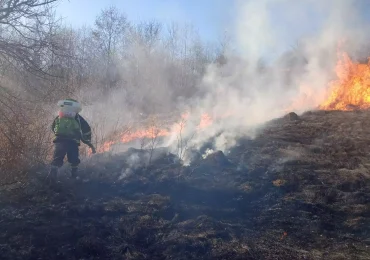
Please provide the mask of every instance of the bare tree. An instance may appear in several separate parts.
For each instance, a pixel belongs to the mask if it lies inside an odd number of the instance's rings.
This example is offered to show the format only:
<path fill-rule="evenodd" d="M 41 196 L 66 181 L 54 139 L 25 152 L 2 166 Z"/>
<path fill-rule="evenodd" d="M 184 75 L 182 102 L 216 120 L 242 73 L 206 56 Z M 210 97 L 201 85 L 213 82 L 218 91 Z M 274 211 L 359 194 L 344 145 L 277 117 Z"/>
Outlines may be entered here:
<path fill-rule="evenodd" d="M 154 151 L 158 143 L 158 139 L 160 131 L 160 123 L 156 117 L 155 116 L 151 116 L 149 120 L 149 131 L 150 135 L 149 148 L 149 156 L 148 165 L 150 165 L 152 161 Z"/>
<path fill-rule="evenodd" d="M 45 49 L 49 49 L 55 44 L 52 40 L 51 36 L 57 24 L 51 12 L 53 6 L 58 0 L 2 0 L 0 3 L 0 57 L 8 62 L 22 64 L 24 68 L 33 72 L 40 72 L 43 68 L 41 57 Z"/>
<path fill-rule="evenodd" d="M 131 27 L 131 37 L 134 38 L 134 44 L 138 44 L 146 49 L 148 54 L 152 52 L 154 48 L 157 44 L 159 42 L 162 30 L 162 24 L 154 20 L 151 21 L 139 23 L 136 27 Z"/>
<path fill-rule="evenodd" d="M 0 67 L 2 74 L 0 85 L 0 136 L 1 158 L 6 159 L 1 161 L 0 166 L 1 178 L 7 182 L 24 180 L 25 174 L 32 166 L 39 165 L 46 162 L 50 157 L 51 138 L 49 120 L 51 116 L 44 103 L 37 102 L 48 96 L 48 92 L 51 88 L 46 87 L 51 86 L 52 80 L 65 77 L 65 72 L 72 72 L 49 65 L 58 65 L 55 60 L 66 68 L 71 66 L 70 59 L 65 59 L 64 65 L 57 56 L 64 55 L 64 49 L 66 41 L 71 34 L 66 34 L 61 38 L 57 36 L 60 31 L 59 24 L 53 13 L 54 4 L 60 0 L 0 0 Z M 73 43 L 71 39 L 68 43 Z"/>
<path fill-rule="evenodd" d="M 187 150 L 189 149 L 189 144 L 195 135 L 196 132 L 195 132 L 187 138 L 183 136 L 183 132 L 187 121 L 185 117 L 182 117 L 181 121 L 177 124 L 178 128 L 177 129 L 177 155 L 181 162 L 181 160 L 183 160 Z"/>
<path fill-rule="evenodd" d="M 179 48 L 179 25 L 173 22 L 168 25 L 167 26 L 167 33 L 163 41 L 164 45 L 164 47 L 167 51 L 170 57 L 170 61 L 173 63 L 178 56 Z"/>
<path fill-rule="evenodd" d="M 147 142 L 147 137 L 143 136 L 145 137 L 141 137 L 140 140 L 140 150 L 143 150 L 145 147 L 148 141 Z"/>
<path fill-rule="evenodd" d="M 109 87 L 113 87 L 114 83 L 114 77 L 115 75 L 114 70 L 114 66 L 113 62 L 114 58 L 117 53 L 118 46 L 122 45 L 125 39 L 124 38 L 128 25 L 128 23 L 125 15 L 119 12 L 117 8 L 112 6 L 106 9 L 102 10 L 101 14 L 96 18 L 95 23 L 95 27 L 93 31 L 93 36 L 96 41 L 98 48 L 101 52 L 105 61 L 106 69 L 106 79 L 108 82 Z"/>

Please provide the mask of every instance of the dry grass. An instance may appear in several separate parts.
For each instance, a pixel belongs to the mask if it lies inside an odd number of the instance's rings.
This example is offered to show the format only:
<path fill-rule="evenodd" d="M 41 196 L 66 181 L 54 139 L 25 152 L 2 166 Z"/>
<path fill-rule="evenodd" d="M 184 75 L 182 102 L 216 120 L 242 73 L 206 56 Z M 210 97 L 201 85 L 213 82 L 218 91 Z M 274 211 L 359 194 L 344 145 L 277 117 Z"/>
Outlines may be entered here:
<path fill-rule="evenodd" d="M 4 119 L 0 124 L 0 180 L 0 186 L 12 183 L 18 182 L 22 183 L 26 180 L 27 174 L 30 170 L 45 164 L 51 159 L 52 149 L 50 125 L 51 123 L 44 119 L 49 117 L 45 112 L 37 107 L 30 107 L 26 105 L 21 105 L 18 101 L 17 103 L 13 100 L 9 99 L 7 105 L 0 101 L 0 114 L 4 115 Z"/>
<path fill-rule="evenodd" d="M 298 120 L 278 120 L 267 125 L 255 140 L 240 140 L 240 146 L 230 151 L 226 159 L 224 154 L 219 152 L 197 161 L 189 167 L 184 167 L 171 161 L 170 155 L 156 156 L 151 166 L 133 167 L 130 161 L 134 151 L 105 158 L 98 156 L 87 165 L 81 176 L 89 182 L 74 183 L 62 178 L 61 185 L 49 188 L 36 178 L 13 203 L 2 203 L 0 227 L 7 231 L 0 234 L 0 239 L 7 242 L 0 246 L 3 259 L 35 258 L 54 259 L 314 259 L 370 259 L 369 249 L 370 219 L 370 187 L 367 168 L 370 163 L 368 156 L 370 140 L 368 120 L 369 111 L 358 112 L 323 112 L 307 113 Z M 2 192 L 3 202 L 9 194 Z M 121 177 L 129 168 L 131 173 Z"/>

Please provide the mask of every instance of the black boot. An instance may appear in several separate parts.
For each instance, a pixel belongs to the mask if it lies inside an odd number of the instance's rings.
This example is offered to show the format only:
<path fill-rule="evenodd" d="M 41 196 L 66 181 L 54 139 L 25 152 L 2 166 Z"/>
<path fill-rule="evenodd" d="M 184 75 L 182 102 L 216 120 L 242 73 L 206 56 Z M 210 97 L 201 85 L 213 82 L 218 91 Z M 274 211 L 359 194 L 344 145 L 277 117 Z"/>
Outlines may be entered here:
<path fill-rule="evenodd" d="M 73 167 L 72 165 L 71 170 L 71 178 L 73 179 L 77 179 L 78 178 L 77 174 L 78 170 L 78 167 Z"/>
<path fill-rule="evenodd" d="M 52 182 L 54 183 L 57 182 L 58 167 L 54 166 L 51 166 L 48 177 L 51 183 Z"/>

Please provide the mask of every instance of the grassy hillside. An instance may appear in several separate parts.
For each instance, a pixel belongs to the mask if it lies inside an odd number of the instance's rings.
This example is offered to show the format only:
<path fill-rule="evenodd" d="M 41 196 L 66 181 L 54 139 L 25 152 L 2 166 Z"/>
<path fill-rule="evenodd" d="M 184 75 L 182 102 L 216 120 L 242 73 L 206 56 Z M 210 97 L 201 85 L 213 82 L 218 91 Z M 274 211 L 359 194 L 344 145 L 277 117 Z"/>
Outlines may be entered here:
<path fill-rule="evenodd" d="M 42 171 L 30 176 L 31 182 L 25 187 L 13 187 L 2 191 L 0 215 L 0 253 L 3 259 L 337 259 L 370 259 L 370 111 L 343 112 L 337 111 L 329 112 L 307 112 L 298 119 L 292 115 L 268 123 L 254 140 L 243 139 L 225 155 L 221 152 L 217 152 L 186 167 L 177 164 L 172 155 L 162 155 L 149 167 L 131 167 L 133 157 L 140 161 L 143 153 L 132 149 L 125 154 L 106 157 L 98 156 L 83 167 L 83 181 L 77 183 L 62 177 L 60 185 L 50 186 L 45 183 Z"/>

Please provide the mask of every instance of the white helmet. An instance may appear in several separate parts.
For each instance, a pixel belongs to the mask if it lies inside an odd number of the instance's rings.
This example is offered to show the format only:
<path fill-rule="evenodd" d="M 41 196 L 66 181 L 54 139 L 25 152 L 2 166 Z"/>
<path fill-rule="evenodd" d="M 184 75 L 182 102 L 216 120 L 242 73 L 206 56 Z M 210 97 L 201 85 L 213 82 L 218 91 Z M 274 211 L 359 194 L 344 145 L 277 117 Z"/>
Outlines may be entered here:
<path fill-rule="evenodd" d="M 77 113 L 81 112 L 82 108 L 81 109 L 81 105 L 77 100 L 71 99 L 64 99 L 66 100 L 62 100 L 58 101 L 58 106 L 59 106 L 61 111 L 66 112 L 70 112 Z"/>

